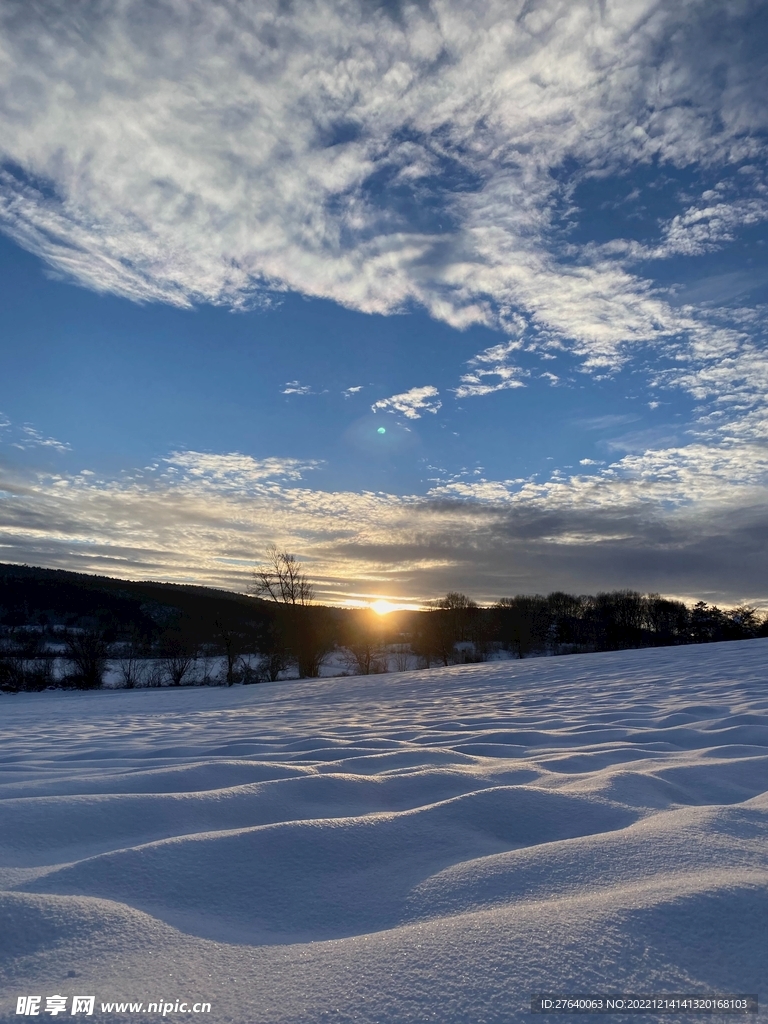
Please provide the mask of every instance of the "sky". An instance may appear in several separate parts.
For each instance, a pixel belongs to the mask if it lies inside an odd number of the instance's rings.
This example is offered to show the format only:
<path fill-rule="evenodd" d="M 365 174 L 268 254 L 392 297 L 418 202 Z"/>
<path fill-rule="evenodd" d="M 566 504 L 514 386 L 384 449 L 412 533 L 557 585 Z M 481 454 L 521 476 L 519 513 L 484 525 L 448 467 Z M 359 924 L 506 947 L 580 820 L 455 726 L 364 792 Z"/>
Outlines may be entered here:
<path fill-rule="evenodd" d="M 768 608 L 768 245 L 768 5 L 748 0 L 670 4 L 639 0 L 416 0 L 150 0 L 4 0 L 0 22 L 0 560 L 132 578 L 195 582 L 244 591 L 270 543 L 298 556 L 325 603 L 420 602 L 457 589 L 484 603 L 517 593 L 590 592 L 625 587 L 730 605 L 746 601 Z"/>

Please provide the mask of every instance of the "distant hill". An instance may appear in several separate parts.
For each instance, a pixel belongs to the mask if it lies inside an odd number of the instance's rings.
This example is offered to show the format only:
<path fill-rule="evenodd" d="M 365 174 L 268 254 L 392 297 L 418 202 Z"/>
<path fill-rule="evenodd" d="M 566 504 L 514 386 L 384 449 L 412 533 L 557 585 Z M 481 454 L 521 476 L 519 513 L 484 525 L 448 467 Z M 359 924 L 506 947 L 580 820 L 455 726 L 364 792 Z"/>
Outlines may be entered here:
<path fill-rule="evenodd" d="M 147 581 L 136 582 L 68 571 L 0 563 L 0 626 L 8 627 L 34 625 L 49 629 L 96 624 L 118 633 L 137 631 L 145 635 L 153 635 L 184 620 L 194 623 L 203 641 L 217 633 L 217 622 L 226 623 L 229 628 L 248 632 L 269 617 L 271 609 L 266 602 L 249 596 L 208 587 Z"/>

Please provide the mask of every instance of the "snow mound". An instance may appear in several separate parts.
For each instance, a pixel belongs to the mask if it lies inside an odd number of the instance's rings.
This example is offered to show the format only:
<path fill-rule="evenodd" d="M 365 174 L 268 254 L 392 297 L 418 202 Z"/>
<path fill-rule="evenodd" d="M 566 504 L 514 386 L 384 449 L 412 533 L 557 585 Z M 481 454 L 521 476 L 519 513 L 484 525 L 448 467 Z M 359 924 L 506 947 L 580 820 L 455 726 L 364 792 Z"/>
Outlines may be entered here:
<path fill-rule="evenodd" d="M 738 643 L 501 663 L 417 673 L 215 689 L 17 695 L 0 699 L 0 956 L 0 1020 L 13 1019 L 17 994 L 95 990 L 98 1000 L 205 999 L 219 1022 L 510 1022 L 527 1017 L 533 992 L 762 991 L 768 934 L 768 640 Z"/>

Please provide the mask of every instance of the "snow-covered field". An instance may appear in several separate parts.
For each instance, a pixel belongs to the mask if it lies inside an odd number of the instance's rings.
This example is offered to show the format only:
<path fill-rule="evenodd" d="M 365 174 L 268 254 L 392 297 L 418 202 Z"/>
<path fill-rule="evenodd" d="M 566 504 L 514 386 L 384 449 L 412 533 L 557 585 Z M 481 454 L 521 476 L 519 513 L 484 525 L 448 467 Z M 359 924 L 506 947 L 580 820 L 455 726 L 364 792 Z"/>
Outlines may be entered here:
<path fill-rule="evenodd" d="M 739 643 L 541 659 L 380 676 L 219 688 L 27 694 L 0 697 L 2 781 L 0 788 L 0 1020 L 16 1020 L 16 997 L 26 995 L 49 996 L 96 995 L 95 1018 L 148 1021 L 147 1013 L 110 1016 L 99 1009 L 106 1001 L 210 1001 L 209 1021 L 245 1024 L 328 1021 L 505 1024 L 528 1017 L 533 992 L 734 992 L 768 994 L 768 639 Z"/>

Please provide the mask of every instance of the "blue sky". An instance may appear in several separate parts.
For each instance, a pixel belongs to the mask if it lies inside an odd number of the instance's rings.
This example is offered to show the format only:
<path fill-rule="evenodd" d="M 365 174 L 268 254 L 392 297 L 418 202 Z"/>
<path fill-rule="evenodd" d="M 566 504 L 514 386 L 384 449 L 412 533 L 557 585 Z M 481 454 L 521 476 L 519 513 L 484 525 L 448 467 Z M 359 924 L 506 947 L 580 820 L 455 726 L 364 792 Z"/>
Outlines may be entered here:
<path fill-rule="evenodd" d="M 767 603 L 768 375 L 764 326 L 768 288 L 766 148 L 766 18 L 764 5 L 693 2 L 676 11 L 651 3 L 307 3 L 133 3 L 50 4 L 45 13 L 11 2 L 0 15 L 4 59 L 0 66 L 0 559 L 96 572 L 246 588 L 250 568 L 272 541 L 302 557 L 329 602 L 363 602 L 377 596 L 416 602 L 456 588 L 486 602 L 509 593 L 632 587 L 729 603 Z"/>

